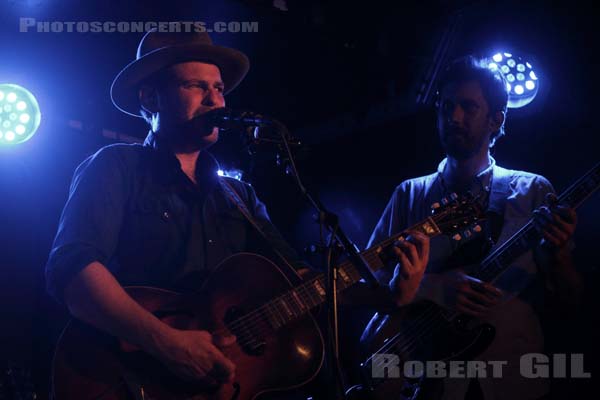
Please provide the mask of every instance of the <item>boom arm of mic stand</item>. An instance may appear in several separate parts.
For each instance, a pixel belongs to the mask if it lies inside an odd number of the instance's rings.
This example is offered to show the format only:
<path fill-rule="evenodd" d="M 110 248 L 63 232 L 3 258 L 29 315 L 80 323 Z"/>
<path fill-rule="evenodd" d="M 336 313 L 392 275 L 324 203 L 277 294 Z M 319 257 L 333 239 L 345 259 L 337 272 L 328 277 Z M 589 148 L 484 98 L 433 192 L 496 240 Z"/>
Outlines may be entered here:
<path fill-rule="evenodd" d="M 286 126 L 278 120 L 272 120 L 273 126 L 280 134 L 289 160 L 290 171 L 302 193 L 317 211 L 328 229 L 334 234 L 345 250 L 351 262 L 357 269 L 362 278 L 374 289 L 380 286 L 378 281 L 371 270 L 361 256 L 357 248 L 348 238 L 339 225 L 337 215 L 327 211 L 319 199 L 310 194 L 303 184 L 299 176 L 287 138 L 291 136 Z"/>

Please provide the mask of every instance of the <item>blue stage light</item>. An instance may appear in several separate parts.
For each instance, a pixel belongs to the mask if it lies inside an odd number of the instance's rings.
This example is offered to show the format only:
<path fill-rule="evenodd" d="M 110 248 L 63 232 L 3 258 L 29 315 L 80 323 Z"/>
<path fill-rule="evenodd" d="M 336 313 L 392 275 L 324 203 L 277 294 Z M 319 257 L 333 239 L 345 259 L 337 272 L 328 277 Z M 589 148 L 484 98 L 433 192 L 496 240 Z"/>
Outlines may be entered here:
<path fill-rule="evenodd" d="M 534 90 L 535 88 L 535 83 L 532 81 L 527 81 L 525 84 L 526 88 L 529 90 Z"/>
<path fill-rule="evenodd" d="M 38 103 L 33 94 L 26 89 L 18 85 L 12 84 L 0 84 L 0 146 L 5 145 L 13 145 L 25 142 L 33 136 L 38 129 L 41 119 L 41 115 Z"/>
<path fill-rule="evenodd" d="M 524 89 L 522 85 L 516 85 L 514 89 L 514 92 L 518 95 L 520 95 L 524 93 Z"/>
<path fill-rule="evenodd" d="M 241 170 L 235 169 L 227 170 L 223 170 L 219 169 L 217 172 L 218 175 L 221 176 L 233 178 L 241 181 L 242 179 L 243 173 Z"/>
<path fill-rule="evenodd" d="M 539 83 L 538 77 L 534 71 L 531 63 L 518 56 L 505 52 L 498 52 L 483 61 L 490 69 L 501 72 L 507 80 L 507 90 L 509 95 L 508 108 L 517 108 L 522 107 L 530 103 L 538 93 Z"/>

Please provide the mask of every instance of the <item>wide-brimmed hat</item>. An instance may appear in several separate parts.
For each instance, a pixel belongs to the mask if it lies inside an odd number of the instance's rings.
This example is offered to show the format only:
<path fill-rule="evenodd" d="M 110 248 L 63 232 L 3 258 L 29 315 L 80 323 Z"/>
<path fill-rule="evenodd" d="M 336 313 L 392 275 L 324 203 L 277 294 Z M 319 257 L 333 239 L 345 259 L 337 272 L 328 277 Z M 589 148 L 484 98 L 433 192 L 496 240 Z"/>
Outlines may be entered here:
<path fill-rule="evenodd" d="M 225 86 L 224 93 L 229 93 L 240 83 L 248 71 L 250 64 L 247 55 L 235 49 L 213 45 L 211 38 L 206 32 L 160 32 L 153 30 L 146 33 L 140 42 L 137 50 L 136 59 L 121 70 L 114 80 L 111 87 L 111 98 L 114 105 L 120 110 L 133 116 L 140 117 L 140 105 L 138 95 L 139 86 L 146 79 L 155 73 L 164 68 L 177 63 L 189 61 L 202 61 L 216 65 L 220 70 L 221 76 Z"/>

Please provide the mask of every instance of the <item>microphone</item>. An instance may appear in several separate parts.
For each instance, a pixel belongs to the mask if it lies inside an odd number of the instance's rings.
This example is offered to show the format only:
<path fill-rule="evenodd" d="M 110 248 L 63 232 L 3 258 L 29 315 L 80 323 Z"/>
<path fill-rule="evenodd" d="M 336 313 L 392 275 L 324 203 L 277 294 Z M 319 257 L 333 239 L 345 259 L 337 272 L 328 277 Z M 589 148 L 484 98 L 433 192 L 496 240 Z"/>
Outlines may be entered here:
<path fill-rule="evenodd" d="M 210 111 L 204 115 L 209 122 L 211 124 L 222 129 L 230 129 L 252 127 L 267 127 L 272 125 L 273 123 L 270 119 L 260 116 L 254 112 L 234 110 L 227 108 L 219 108 Z"/>
<path fill-rule="evenodd" d="M 276 120 L 261 116 L 255 112 L 234 110 L 227 108 L 217 108 L 202 115 L 197 119 L 210 126 L 225 130 L 241 132 L 247 144 L 257 145 L 260 144 L 268 144 L 281 145 L 283 142 L 280 135 L 276 133 L 278 124 Z M 301 146 L 302 142 L 286 134 L 286 143 L 291 146 Z"/>

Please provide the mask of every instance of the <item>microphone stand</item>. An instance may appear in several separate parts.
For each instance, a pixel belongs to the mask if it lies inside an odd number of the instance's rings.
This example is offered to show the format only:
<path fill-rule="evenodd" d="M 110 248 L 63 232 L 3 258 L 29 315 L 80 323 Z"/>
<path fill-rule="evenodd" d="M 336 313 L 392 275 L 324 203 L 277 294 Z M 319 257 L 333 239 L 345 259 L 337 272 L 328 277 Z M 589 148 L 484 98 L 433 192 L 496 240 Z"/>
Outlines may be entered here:
<path fill-rule="evenodd" d="M 338 268 L 332 260 L 336 241 L 341 245 L 350 260 L 359 272 L 362 278 L 374 289 L 378 287 L 379 283 L 359 253 L 357 246 L 351 242 L 339 225 L 339 219 L 337 215 L 327 210 L 318 198 L 310 193 L 303 184 L 298 173 L 288 139 L 292 137 L 284 124 L 276 120 L 270 120 L 270 125 L 280 134 L 281 138 L 279 145 L 283 145 L 286 155 L 287 165 L 284 165 L 286 173 L 294 178 L 302 194 L 317 211 L 319 223 L 330 231 L 331 235 L 325 251 L 325 260 L 327 272 L 327 280 L 326 299 L 328 318 L 328 339 L 327 344 L 329 357 L 328 361 L 329 373 L 335 384 L 328 394 L 328 399 L 345 399 L 345 393 L 341 365 L 339 355 L 339 334 L 337 288 Z M 255 139 L 260 142 L 259 138 L 255 134 Z M 294 145 L 299 144 L 295 141 Z"/>

